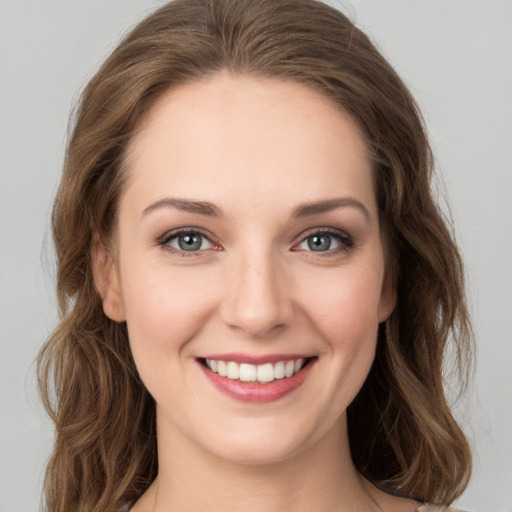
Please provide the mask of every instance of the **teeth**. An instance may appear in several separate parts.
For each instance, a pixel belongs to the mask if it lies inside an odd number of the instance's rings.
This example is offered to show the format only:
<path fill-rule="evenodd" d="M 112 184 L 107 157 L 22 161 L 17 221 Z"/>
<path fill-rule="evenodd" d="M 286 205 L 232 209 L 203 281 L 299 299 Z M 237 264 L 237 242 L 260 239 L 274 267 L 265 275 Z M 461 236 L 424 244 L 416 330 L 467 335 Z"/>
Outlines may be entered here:
<path fill-rule="evenodd" d="M 257 370 L 255 365 L 243 363 L 240 364 L 239 375 L 240 380 L 246 382 L 253 382 L 257 380 Z M 212 371 L 215 371 L 212 366 Z"/>
<path fill-rule="evenodd" d="M 217 364 L 217 373 L 221 376 L 226 377 L 227 375 L 227 364 L 223 361 L 218 361 Z M 212 367 L 210 365 L 210 370 L 211 368 L 213 372 L 214 371 Z"/>
<path fill-rule="evenodd" d="M 283 362 L 279 362 L 275 364 L 274 369 L 274 375 L 275 379 L 281 379 L 285 377 L 285 363 Z"/>
<path fill-rule="evenodd" d="M 301 370 L 305 362 L 305 358 L 300 358 L 296 360 L 281 361 L 274 363 L 267 363 L 260 365 L 256 365 L 245 363 L 238 364 L 232 361 L 223 361 L 219 360 L 205 359 L 207 367 L 215 373 L 233 380 L 239 380 L 243 382 L 254 382 L 267 383 L 277 379 L 289 378 Z"/>
<path fill-rule="evenodd" d="M 228 362 L 227 365 L 227 375 L 226 375 L 229 379 L 238 380 L 239 378 L 239 366 L 237 363 L 233 362 Z"/>
<path fill-rule="evenodd" d="M 275 377 L 274 376 L 274 368 L 272 364 L 270 363 L 266 363 L 268 364 L 258 365 L 257 368 L 257 378 L 258 382 L 264 383 L 273 381 Z"/>

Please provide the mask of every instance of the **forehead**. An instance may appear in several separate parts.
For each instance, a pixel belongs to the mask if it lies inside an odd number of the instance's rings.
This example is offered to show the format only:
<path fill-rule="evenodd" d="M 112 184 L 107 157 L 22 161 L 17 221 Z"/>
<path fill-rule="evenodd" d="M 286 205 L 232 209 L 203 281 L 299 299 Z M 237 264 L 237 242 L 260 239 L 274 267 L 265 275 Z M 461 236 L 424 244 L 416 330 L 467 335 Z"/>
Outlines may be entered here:
<path fill-rule="evenodd" d="M 250 204 L 258 201 L 258 195 L 283 201 L 299 194 L 303 201 L 323 199 L 342 194 L 359 194 L 371 201 L 374 195 L 371 165 L 361 131 L 353 118 L 324 95 L 304 85 L 295 82 L 222 74 L 172 89 L 162 95 L 149 112 L 130 146 L 128 156 L 128 188 L 135 185 L 140 194 L 157 195 L 162 193 L 207 200 L 244 199 Z"/>

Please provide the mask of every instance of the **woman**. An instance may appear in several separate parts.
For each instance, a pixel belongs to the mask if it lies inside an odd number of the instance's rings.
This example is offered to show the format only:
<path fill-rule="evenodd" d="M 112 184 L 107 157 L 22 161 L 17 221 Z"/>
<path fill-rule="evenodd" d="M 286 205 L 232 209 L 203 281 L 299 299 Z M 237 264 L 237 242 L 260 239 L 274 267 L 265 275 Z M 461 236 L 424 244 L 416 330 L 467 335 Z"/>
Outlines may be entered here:
<path fill-rule="evenodd" d="M 154 512 L 196 510 L 289 510 L 402 512 L 444 510 L 463 492 L 471 472 L 471 456 L 465 437 L 450 412 L 443 388 L 443 356 L 450 337 L 462 381 L 467 367 L 470 340 L 460 256 L 430 192 L 431 156 L 419 113 L 407 89 L 364 34 L 337 11 L 315 0 L 178 0 L 163 7 L 130 32 L 89 83 L 81 99 L 54 208 L 53 227 L 58 259 L 58 292 L 63 319 L 39 355 L 41 391 L 58 433 L 45 477 L 47 511 L 111 511 Z"/>

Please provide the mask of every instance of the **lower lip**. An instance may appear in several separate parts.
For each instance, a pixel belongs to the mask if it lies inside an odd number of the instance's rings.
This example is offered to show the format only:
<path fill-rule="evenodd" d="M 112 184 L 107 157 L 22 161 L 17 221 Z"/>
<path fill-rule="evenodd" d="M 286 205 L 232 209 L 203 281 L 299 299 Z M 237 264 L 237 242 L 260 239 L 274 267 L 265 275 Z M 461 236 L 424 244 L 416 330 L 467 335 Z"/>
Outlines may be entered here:
<path fill-rule="evenodd" d="M 314 364 L 315 360 L 310 360 L 305 367 L 293 376 L 288 378 L 278 379 L 268 383 L 243 382 L 238 380 L 234 380 L 218 375 L 199 363 L 201 368 L 205 375 L 218 390 L 231 397 L 237 400 L 245 402 L 265 403 L 277 401 L 299 388 L 308 376 Z"/>

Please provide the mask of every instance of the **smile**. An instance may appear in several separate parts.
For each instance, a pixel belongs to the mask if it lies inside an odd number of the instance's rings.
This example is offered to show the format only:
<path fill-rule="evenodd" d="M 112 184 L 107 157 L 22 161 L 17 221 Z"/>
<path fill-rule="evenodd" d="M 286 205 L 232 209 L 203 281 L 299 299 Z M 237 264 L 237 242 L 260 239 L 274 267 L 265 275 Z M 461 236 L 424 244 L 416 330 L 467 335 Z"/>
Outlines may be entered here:
<path fill-rule="evenodd" d="M 284 379 L 289 378 L 298 373 L 304 366 L 306 362 L 305 357 L 293 360 L 281 361 L 256 365 L 247 363 L 238 363 L 234 361 L 228 361 L 209 359 L 204 360 L 207 367 L 213 372 L 222 377 L 243 382 L 250 382 L 269 383 L 277 379 Z"/>
<path fill-rule="evenodd" d="M 217 358 L 209 357 L 197 359 L 204 374 L 217 390 L 237 401 L 258 403 L 273 402 L 281 399 L 301 387 L 317 361 L 318 357 L 278 355 L 261 357 L 254 357 L 239 355 L 225 355 Z"/>

